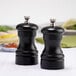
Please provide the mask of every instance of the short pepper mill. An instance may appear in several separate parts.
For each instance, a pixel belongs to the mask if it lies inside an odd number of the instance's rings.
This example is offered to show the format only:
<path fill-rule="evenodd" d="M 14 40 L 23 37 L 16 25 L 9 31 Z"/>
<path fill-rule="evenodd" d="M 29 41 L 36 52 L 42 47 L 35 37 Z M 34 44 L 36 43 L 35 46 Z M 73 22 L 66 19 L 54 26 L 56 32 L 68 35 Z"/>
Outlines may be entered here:
<path fill-rule="evenodd" d="M 40 31 L 43 33 L 43 37 L 45 46 L 42 54 L 41 55 L 41 68 L 46 69 L 63 69 L 64 67 L 64 55 L 61 49 L 60 44 L 62 38 L 63 32 L 64 34 L 64 29 L 60 27 L 56 26 L 54 26 L 55 24 L 55 19 L 50 19 L 51 25 L 52 26 L 45 27 Z"/>
<path fill-rule="evenodd" d="M 34 40 L 36 35 L 36 31 L 38 28 L 39 27 L 35 24 L 31 23 L 28 22 L 29 18 L 29 16 L 24 16 L 24 17 L 26 21 L 23 23 L 17 25 L 16 28 L 18 30 L 19 44 L 19 45 L 16 51 L 16 64 L 21 65 L 34 65 L 38 63 L 38 52 L 36 47 L 34 43 Z"/>

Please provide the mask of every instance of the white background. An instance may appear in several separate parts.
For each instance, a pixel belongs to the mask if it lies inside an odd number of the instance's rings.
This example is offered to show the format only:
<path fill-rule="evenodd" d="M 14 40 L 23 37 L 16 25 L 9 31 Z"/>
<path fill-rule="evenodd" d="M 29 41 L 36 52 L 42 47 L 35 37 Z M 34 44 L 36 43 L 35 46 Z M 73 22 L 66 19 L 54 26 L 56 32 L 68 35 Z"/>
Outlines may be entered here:
<path fill-rule="evenodd" d="M 40 66 L 40 61 L 41 57 L 40 56 L 43 50 L 44 46 L 37 43 L 36 46 L 38 50 L 38 55 L 39 53 L 38 57 L 38 61 L 39 61 L 38 65 L 27 66 L 23 66 L 17 65 L 15 63 L 15 53 L 6 53 L 0 52 L 0 76 L 76 76 L 76 48 L 68 48 L 62 49 L 65 56 L 64 61 L 65 59 L 65 65 L 64 63 L 65 68 L 60 70 L 49 70 L 41 69 Z"/>
<path fill-rule="evenodd" d="M 35 23 L 40 24 L 45 22 L 49 22 L 49 19 L 52 18 L 56 18 L 58 22 L 66 21 L 67 19 L 76 18 L 76 0 L 0 0 L 0 24 L 12 24 L 16 25 L 17 23 L 24 22 L 24 18 L 22 17 L 27 16 L 31 16 L 30 22 L 31 21 Z"/>

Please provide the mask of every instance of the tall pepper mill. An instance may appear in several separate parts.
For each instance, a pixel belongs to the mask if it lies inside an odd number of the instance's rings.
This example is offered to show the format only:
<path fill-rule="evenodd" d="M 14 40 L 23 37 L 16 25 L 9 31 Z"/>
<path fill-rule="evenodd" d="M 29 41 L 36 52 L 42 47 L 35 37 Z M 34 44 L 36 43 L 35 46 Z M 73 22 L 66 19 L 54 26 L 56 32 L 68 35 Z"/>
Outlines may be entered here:
<path fill-rule="evenodd" d="M 62 38 L 63 32 L 64 34 L 64 29 L 60 27 L 56 26 L 54 26 L 55 24 L 55 19 L 50 19 L 51 25 L 47 27 L 45 27 L 40 31 L 43 33 L 43 37 L 45 45 L 45 47 L 42 54 L 41 55 L 41 68 L 46 69 L 63 69 L 64 67 L 64 55 L 61 49 L 60 44 Z"/>
<path fill-rule="evenodd" d="M 25 22 L 17 25 L 16 28 L 18 30 L 19 44 L 19 45 L 16 51 L 16 64 L 21 65 L 34 65 L 38 63 L 38 52 L 34 43 L 34 40 L 36 35 L 36 31 L 38 28 L 39 27 L 35 24 L 31 23 L 28 22 L 29 18 L 29 16 L 24 16 L 25 20 Z"/>

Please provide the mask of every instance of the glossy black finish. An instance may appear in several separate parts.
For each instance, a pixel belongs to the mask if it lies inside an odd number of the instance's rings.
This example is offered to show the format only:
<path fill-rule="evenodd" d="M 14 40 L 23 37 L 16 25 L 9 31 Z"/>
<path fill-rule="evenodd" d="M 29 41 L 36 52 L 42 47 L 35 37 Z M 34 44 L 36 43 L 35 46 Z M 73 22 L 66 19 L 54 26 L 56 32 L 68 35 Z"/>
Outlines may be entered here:
<path fill-rule="evenodd" d="M 64 30 L 64 29 L 60 27 L 56 27 L 55 25 L 55 27 L 49 26 L 44 28 L 40 31 L 43 33 L 43 37 L 45 45 L 45 47 L 41 55 L 41 68 L 46 69 L 63 69 L 64 67 L 64 56 L 60 46 L 60 44 Z"/>
<path fill-rule="evenodd" d="M 37 31 L 38 27 L 36 24 L 30 23 L 27 22 L 27 21 L 24 23 L 18 24 L 16 28 L 18 31 L 19 41 L 19 45 L 16 51 L 16 64 L 21 65 L 34 65 L 38 63 L 38 52 L 34 43 L 35 38 L 36 34 L 36 29 Z M 27 20 L 28 20 L 28 19 L 27 18 Z"/>

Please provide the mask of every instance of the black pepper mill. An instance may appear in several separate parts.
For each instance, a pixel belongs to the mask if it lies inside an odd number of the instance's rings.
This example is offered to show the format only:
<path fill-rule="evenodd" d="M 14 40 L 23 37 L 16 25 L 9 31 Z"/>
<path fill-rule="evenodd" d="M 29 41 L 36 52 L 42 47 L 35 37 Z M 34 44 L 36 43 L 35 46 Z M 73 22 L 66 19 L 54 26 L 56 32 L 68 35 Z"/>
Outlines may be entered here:
<path fill-rule="evenodd" d="M 64 30 L 63 28 L 56 26 L 54 26 L 55 22 L 55 19 L 51 19 L 50 22 L 51 20 L 51 26 L 45 27 L 40 31 L 43 33 L 43 37 L 45 45 L 45 47 L 42 54 L 41 55 L 41 68 L 46 69 L 63 69 L 64 67 L 64 56 L 60 46 L 60 44 Z"/>
<path fill-rule="evenodd" d="M 36 31 L 38 28 L 39 27 L 35 24 L 31 23 L 28 22 L 29 18 L 29 16 L 25 17 L 27 16 L 24 17 L 26 21 L 24 23 L 18 24 L 16 28 L 18 31 L 19 41 L 19 45 L 16 51 L 16 64 L 21 65 L 34 65 L 38 63 L 38 52 L 36 48 L 34 43 L 34 39 L 36 35 Z"/>

